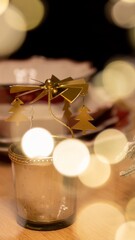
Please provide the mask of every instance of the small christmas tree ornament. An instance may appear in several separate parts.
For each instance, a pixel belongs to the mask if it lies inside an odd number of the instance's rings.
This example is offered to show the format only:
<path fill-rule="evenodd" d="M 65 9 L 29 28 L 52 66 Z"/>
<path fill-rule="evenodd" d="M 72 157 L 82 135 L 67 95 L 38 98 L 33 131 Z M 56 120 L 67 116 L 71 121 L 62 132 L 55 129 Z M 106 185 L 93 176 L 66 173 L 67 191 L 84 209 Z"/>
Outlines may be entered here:
<path fill-rule="evenodd" d="M 87 130 L 95 130 L 96 128 L 92 123 L 91 125 L 90 121 L 94 120 L 92 116 L 90 114 L 90 110 L 84 105 L 79 109 L 79 113 L 75 118 L 76 121 L 77 119 L 77 123 L 72 126 L 71 128 L 74 129 L 78 130 L 82 130 L 82 133 L 85 134 Z"/>
<path fill-rule="evenodd" d="M 24 107 L 21 105 L 25 104 L 18 98 L 15 98 L 11 104 L 12 106 L 9 111 L 9 113 L 12 115 L 10 116 L 5 120 L 11 122 L 16 122 L 16 123 L 18 126 L 20 122 L 24 121 L 28 121 L 28 117 L 23 114 L 24 110 Z"/>

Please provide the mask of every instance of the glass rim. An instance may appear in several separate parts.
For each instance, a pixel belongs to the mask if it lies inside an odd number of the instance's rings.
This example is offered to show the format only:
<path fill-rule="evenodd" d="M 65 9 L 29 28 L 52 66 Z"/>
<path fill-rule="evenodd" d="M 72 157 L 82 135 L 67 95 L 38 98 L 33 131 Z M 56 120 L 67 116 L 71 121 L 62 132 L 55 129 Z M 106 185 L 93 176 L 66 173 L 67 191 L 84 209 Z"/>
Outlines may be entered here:
<path fill-rule="evenodd" d="M 11 161 L 14 162 L 21 164 L 29 164 L 33 165 L 35 164 L 48 163 L 46 162 L 51 163 L 52 161 L 52 155 L 40 157 L 37 157 L 31 158 L 25 155 L 21 149 L 21 142 L 15 142 L 11 144 L 10 145 L 8 149 L 8 155 Z M 56 140 L 55 145 L 61 141 L 67 138 L 65 137 L 53 136 L 55 140 Z"/>

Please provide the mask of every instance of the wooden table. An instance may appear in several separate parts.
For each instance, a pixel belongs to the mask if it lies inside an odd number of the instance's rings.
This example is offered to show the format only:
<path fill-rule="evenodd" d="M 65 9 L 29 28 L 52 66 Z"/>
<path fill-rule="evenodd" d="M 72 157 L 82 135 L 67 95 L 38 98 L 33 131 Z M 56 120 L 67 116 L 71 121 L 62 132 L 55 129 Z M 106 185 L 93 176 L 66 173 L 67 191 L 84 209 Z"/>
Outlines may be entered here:
<path fill-rule="evenodd" d="M 58 230 L 52 231 L 37 231 L 26 229 L 20 226 L 16 223 L 16 219 L 14 197 L 14 190 L 12 178 L 11 163 L 7 156 L 3 155 L 0 155 L 0 240 L 68 240 L 117 240 L 116 236 L 120 227 L 121 227 L 123 223 L 131 220 L 135 220 L 135 209 L 132 204 L 128 205 L 130 200 L 135 197 L 135 175 L 130 176 L 126 177 L 120 177 L 119 172 L 131 163 L 124 161 L 111 167 L 111 174 L 109 179 L 104 185 L 97 188 L 89 188 L 85 186 L 78 180 L 78 200 L 76 221 L 70 226 L 66 228 Z M 134 230 L 132 234 L 135 234 Z M 135 239 L 135 236 L 131 239 Z M 132 238 L 127 239 L 128 240 Z"/>

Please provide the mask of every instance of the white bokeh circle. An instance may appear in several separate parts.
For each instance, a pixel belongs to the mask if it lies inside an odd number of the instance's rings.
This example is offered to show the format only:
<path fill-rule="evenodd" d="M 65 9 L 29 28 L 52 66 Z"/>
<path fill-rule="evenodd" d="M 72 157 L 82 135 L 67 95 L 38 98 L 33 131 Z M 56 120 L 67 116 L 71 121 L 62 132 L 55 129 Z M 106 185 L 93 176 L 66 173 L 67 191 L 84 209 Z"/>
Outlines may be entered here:
<path fill-rule="evenodd" d="M 54 150 L 53 155 L 53 161 L 54 165 L 57 170 L 57 171 L 66 176 L 72 177 L 77 176 L 80 174 L 88 167 L 90 159 L 90 154 L 89 150 L 85 144 L 81 141 L 77 139 L 66 139 L 57 144 L 57 145 Z"/>
<path fill-rule="evenodd" d="M 31 158 L 40 158 L 49 156 L 52 153 L 54 145 L 54 140 L 50 132 L 47 130 L 43 128 L 37 127 L 33 128 L 32 128 L 29 130 L 23 135 L 21 143 L 22 149 L 26 156 L 30 157 Z"/>

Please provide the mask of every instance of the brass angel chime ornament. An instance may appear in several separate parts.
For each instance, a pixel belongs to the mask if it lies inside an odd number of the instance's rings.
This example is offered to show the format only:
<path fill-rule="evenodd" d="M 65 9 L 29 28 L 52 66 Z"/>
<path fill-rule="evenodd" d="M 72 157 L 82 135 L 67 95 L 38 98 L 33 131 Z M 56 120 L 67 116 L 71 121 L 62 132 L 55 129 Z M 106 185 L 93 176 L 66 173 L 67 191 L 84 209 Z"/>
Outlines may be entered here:
<path fill-rule="evenodd" d="M 81 117 L 81 121 L 79 125 L 75 124 L 73 126 L 69 126 L 55 116 L 52 111 L 51 106 L 51 100 L 60 96 L 70 105 L 72 103 L 80 96 L 84 98 L 88 91 L 88 84 L 85 79 L 73 79 L 70 77 L 67 78 L 62 80 L 59 80 L 56 76 L 52 75 L 50 79 L 48 79 L 43 83 L 42 81 L 41 84 L 36 84 L 30 85 L 32 84 L 18 85 L 14 85 L 10 86 L 10 93 L 12 94 L 16 94 L 15 98 L 13 102 L 14 102 L 14 105 L 16 101 L 19 103 L 23 104 L 22 100 L 19 100 L 22 96 L 36 92 L 37 93 L 39 92 L 34 99 L 28 103 L 32 104 L 38 101 L 43 98 L 43 97 L 48 96 L 48 103 L 49 109 L 52 115 L 55 119 L 66 127 L 68 128 L 72 135 L 73 136 L 74 136 L 73 129 L 75 129 L 82 130 L 84 134 L 87 130 L 93 130 L 97 128 L 94 125 L 89 122 L 89 120 L 93 120 L 93 119 L 89 114 L 89 118 L 88 116 L 89 112 L 89 109 L 83 104 L 79 110 L 82 112 Z M 10 121 L 10 117 L 6 120 Z M 78 117 L 77 119 L 76 117 L 77 121 L 79 121 Z M 34 81 L 41 82 L 37 80 L 36 80 Z M 15 105 L 18 106 L 19 104 Z"/>

